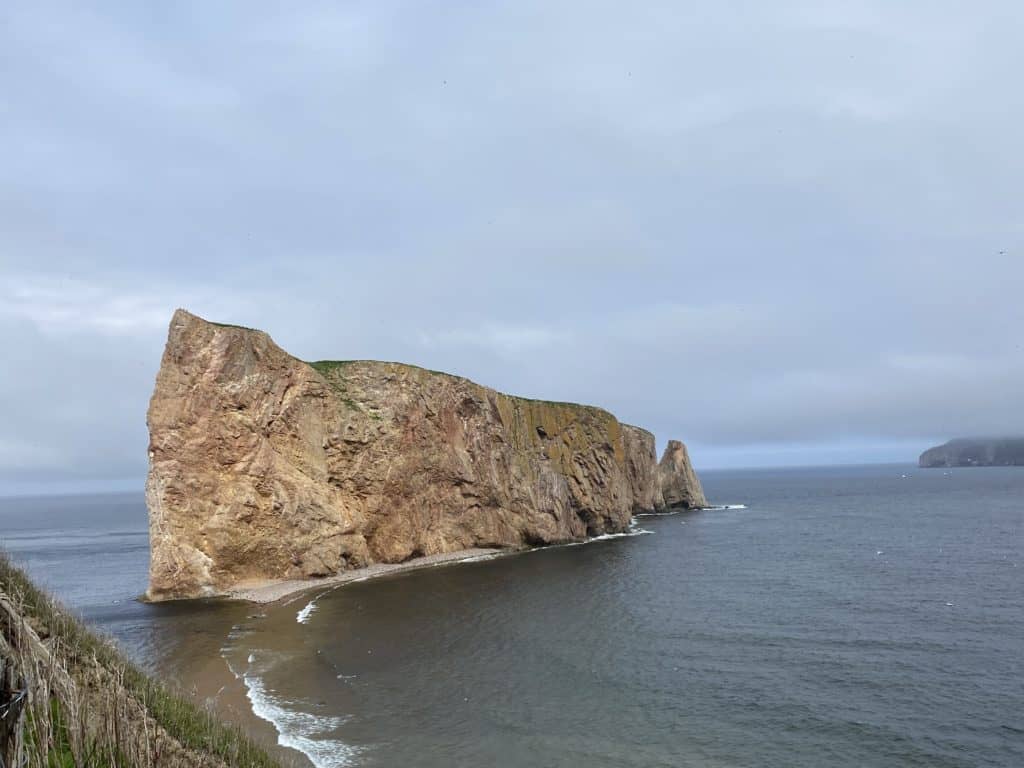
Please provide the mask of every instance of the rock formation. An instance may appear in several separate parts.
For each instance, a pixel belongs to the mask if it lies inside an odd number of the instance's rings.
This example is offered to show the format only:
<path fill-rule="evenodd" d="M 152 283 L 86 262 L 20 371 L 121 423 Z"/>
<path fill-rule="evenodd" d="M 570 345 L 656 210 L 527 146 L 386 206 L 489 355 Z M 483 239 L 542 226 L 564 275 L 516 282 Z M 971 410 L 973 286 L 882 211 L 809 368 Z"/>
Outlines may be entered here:
<path fill-rule="evenodd" d="M 919 458 L 919 466 L 923 468 L 934 468 L 994 466 L 1024 466 L 1024 438 L 985 438 L 971 439 L 961 438 L 948 441 L 942 445 L 931 448 L 922 453 Z"/>
<path fill-rule="evenodd" d="M 150 468 L 147 483 L 151 550 L 149 598 L 154 600 L 218 594 L 236 586 L 274 579 L 319 577 L 377 562 L 396 563 L 415 557 L 478 547 L 517 547 L 565 542 L 627 529 L 634 513 L 672 506 L 698 507 L 707 505 L 683 444 L 673 440 L 659 465 L 652 433 L 622 423 L 600 408 L 511 397 L 458 377 L 403 364 L 367 361 L 305 363 L 287 354 L 261 331 L 210 323 L 179 309 L 174 315 L 148 414 Z"/>
<path fill-rule="evenodd" d="M 689 458 L 688 452 L 684 444 L 677 440 L 670 440 L 657 470 L 657 481 L 660 488 L 664 506 L 670 507 L 682 507 L 687 508 L 707 506 L 699 480 Z"/>

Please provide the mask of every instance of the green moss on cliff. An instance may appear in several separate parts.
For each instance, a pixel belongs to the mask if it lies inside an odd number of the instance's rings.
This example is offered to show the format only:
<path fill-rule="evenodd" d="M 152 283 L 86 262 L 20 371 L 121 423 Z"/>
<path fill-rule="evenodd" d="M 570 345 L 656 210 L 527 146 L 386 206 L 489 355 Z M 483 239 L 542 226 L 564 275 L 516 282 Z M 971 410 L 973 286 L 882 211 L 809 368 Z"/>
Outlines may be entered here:
<path fill-rule="evenodd" d="M 345 367 L 356 361 L 317 361 L 307 363 L 320 373 L 328 383 L 338 394 L 343 404 L 351 410 L 362 410 L 360 405 L 350 396 L 343 371 Z"/>
<path fill-rule="evenodd" d="M 396 362 L 369 360 L 321 360 L 319 361 L 303 361 L 324 375 L 353 366 L 375 366 L 388 367 L 398 370 L 405 370 L 409 372 L 424 373 L 465 381 L 469 380 L 454 374 L 426 368 L 412 364 Z"/>
<path fill-rule="evenodd" d="M 533 403 L 549 406 L 556 406 L 597 411 L 602 410 L 594 406 L 565 401 L 556 401 L 505 394 L 484 386 L 459 375 L 406 363 L 370 360 L 322 360 L 318 361 L 302 361 L 326 377 L 335 373 L 344 373 L 345 369 L 355 366 L 378 366 L 391 368 L 397 371 L 403 371 L 417 375 L 427 374 L 439 376 L 472 384 L 484 391 L 494 391 L 504 397 L 527 403 Z"/>
<path fill-rule="evenodd" d="M 499 415 L 511 442 L 519 449 L 542 449 L 562 474 L 573 475 L 573 455 L 605 445 L 612 451 L 616 461 L 623 466 L 625 461 L 620 424 L 611 414 L 601 409 L 577 404 L 548 402 L 499 394 L 494 398 Z"/>
<path fill-rule="evenodd" d="M 337 370 L 357 362 L 349 360 L 323 360 L 319 361 L 307 361 L 307 364 L 322 374 L 326 375 Z"/>
<path fill-rule="evenodd" d="M 600 408 L 570 402 L 552 401 L 509 395 L 485 387 L 462 377 L 403 363 L 360 360 L 325 360 L 307 363 L 321 374 L 349 408 L 366 412 L 372 418 L 381 419 L 374 407 L 355 400 L 346 377 L 362 375 L 368 370 L 378 377 L 383 373 L 403 375 L 417 382 L 425 382 L 427 377 L 442 377 L 465 384 L 476 390 L 481 401 L 493 398 L 509 441 L 518 449 L 531 452 L 542 450 L 562 474 L 573 474 L 573 455 L 600 446 L 607 446 L 621 466 L 625 461 L 620 424 L 613 415 Z"/>

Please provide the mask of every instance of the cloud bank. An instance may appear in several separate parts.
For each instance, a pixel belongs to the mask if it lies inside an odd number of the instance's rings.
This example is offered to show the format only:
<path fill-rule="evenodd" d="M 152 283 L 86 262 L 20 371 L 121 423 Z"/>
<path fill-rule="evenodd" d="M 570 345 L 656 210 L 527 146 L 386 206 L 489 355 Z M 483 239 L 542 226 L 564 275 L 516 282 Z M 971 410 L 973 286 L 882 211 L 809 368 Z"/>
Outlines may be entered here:
<path fill-rule="evenodd" d="M 15 4 L 0 11 L 0 338 L 5 352 L 0 433 L 0 491 L 141 485 L 145 469 L 145 412 L 171 311 L 180 305 L 209 318 L 265 328 L 289 351 L 306 358 L 392 358 L 456 372 L 510 392 L 604 405 L 625 420 L 689 441 L 698 466 L 910 459 L 930 441 L 963 434 L 1024 432 L 1019 393 L 1024 379 L 1024 210 L 1021 125 L 1024 9 L 1012 3 L 787 2 L 773 3 L 523 3 L 178 4 L 157 9 L 124 2 L 97 14 L 76 3 Z"/>

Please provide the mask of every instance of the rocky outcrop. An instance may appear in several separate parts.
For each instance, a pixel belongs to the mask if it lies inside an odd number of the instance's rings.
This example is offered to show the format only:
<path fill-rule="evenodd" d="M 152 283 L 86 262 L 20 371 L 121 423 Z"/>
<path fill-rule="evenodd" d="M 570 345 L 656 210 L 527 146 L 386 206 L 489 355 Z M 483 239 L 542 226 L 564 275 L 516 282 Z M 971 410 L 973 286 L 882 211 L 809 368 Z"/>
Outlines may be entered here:
<path fill-rule="evenodd" d="M 600 408 L 508 396 L 459 377 L 401 364 L 367 361 L 305 363 L 285 353 L 264 332 L 210 323 L 179 309 L 174 316 L 148 414 L 150 471 L 147 482 L 151 548 L 149 598 L 162 599 L 218 594 L 233 587 L 271 579 L 318 577 L 352 568 L 477 547 L 520 547 L 571 541 L 628 528 L 633 513 L 671 506 L 694 507 L 706 504 L 683 445 L 673 440 L 658 466 L 652 433 L 620 423 Z"/>
<path fill-rule="evenodd" d="M 961 438 L 948 441 L 942 445 L 931 448 L 922 453 L 919 458 L 919 466 L 923 468 L 978 467 L 983 466 L 1024 466 L 1024 438 L 989 438 L 969 439 Z"/>
<path fill-rule="evenodd" d="M 684 444 L 677 440 L 670 440 L 657 470 L 657 480 L 665 507 L 695 508 L 707 506 L 701 485 L 689 458 L 688 452 Z"/>

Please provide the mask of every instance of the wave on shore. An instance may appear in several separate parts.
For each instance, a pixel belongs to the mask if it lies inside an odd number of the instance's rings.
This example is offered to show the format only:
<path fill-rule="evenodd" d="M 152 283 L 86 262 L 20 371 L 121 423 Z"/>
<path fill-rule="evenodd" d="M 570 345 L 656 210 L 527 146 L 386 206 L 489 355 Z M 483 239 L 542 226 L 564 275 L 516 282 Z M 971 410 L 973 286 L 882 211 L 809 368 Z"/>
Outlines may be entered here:
<path fill-rule="evenodd" d="M 272 724 L 278 732 L 278 741 L 281 745 L 295 749 L 306 755 L 317 768 L 345 768 L 350 765 L 360 750 L 337 739 L 321 738 L 344 723 L 344 718 L 315 715 L 290 709 L 267 691 L 261 677 L 246 674 L 242 676 L 254 714 Z"/>
<path fill-rule="evenodd" d="M 302 711 L 304 702 L 285 699 L 268 690 L 264 675 L 259 666 L 257 655 L 249 653 L 243 673 L 234 669 L 229 658 L 230 647 L 225 647 L 221 652 L 233 675 L 244 684 L 253 714 L 271 724 L 277 732 L 279 745 L 300 751 L 318 768 L 347 768 L 354 764 L 363 750 L 331 736 L 349 718 L 324 716 Z M 655 532 L 641 527 L 637 518 L 633 518 L 627 531 L 597 535 L 581 541 L 536 548 L 527 551 L 540 551 L 559 546 L 577 546 L 597 542 L 651 534 Z M 312 597 L 295 615 L 297 623 L 307 625 L 318 608 L 318 601 L 327 594 L 347 584 L 363 581 L 385 573 L 369 574 L 335 584 Z M 512 553 L 503 551 L 495 552 L 488 551 L 451 559 L 446 558 L 425 567 L 484 561 Z M 248 634 L 252 631 L 236 625 L 229 634 L 229 640 L 235 640 Z M 283 603 L 283 607 L 298 601 L 294 598 Z M 348 679 L 343 675 L 338 675 L 338 679 Z"/>
<path fill-rule="evenodd" d="M 715 511 L 732 510 L 743 510 L 748 509 L 747 504 L 724 504 L 720 505 L 712 505 L 696 508 L 673 508 L 662 511 L 651 511 L 638 513 L 636 517 L 651 517 L 672 516 L 687 512 Z"/>
<path fill-rule="evenodd" d="M 298 610 L 296 619 L 298 623 L 303 624 L 308 622 L 312 614 L 316 609 L 316 597 L 308 603 L 299 611 Z"/>
<path fill-rule="evenodd" d="M 616 539 L 651 534 L 655 532 L 640 527 L 635 516 L 631 521 L 629 527 L 626 531 L 611 533 L 605 533 L 590 537 L 581 541 L 573 541 L 562 544 L 545 545 L 526 550 L 526 552 L 534 552 L 543 551 L 560 547 L 567 547 L 580 546 L 592 543 Z"/>
<path fill-rule="evenodd" d="M 360 753 L 360 749 L 335 738 L 329 738 L 330 734 L 343 725 L 347 718 L 343 717 L 318 715 L 296 709 L 301 702 L 282 699 L 269 691 L 259 672 L 253 669 L 254 655 L 249 655 L 249 669 L 240 674 L 228 663 L 229 668 L 235 676 L 243 682 L 253 714 L 271 724 L 278 733 L 278 744 L 301 752 L 318 768 L 349 768 Z"/>
<path fill-rule="evenodd" d="M 626 531 L 615 533 L 607 533 L 592 537 L 584 541 L 578 543 L 583 544 L 641 535 L 653 534 L 653 531 L 639 527 L 634 518 L 631 523 L 629 529 Z"/>

